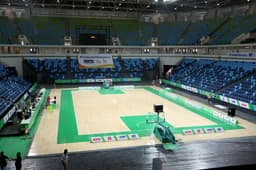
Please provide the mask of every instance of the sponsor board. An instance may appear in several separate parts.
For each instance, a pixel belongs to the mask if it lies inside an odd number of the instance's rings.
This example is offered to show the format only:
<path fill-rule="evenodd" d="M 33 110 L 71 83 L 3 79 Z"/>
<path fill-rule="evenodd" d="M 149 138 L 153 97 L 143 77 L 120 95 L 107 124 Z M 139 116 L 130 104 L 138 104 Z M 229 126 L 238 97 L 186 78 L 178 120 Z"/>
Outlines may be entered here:
<path fill-rule="evenodd" d="M 117 135 L 116 137 L 118 141 L 121 141 L 128 140 L 128 137 L 125 135 Z"/>
<path fill-rule="evenodd" d="M 213 114 L 214 117 L 222 121 L 233 124 L 237 124 L 239 122 L 237 120 L 229 116 L 222 113 L 221 113 L 214 111 Z"/>
<path fill-rule="evenodd" d="M 99 54 L 95 55 L 91 54 L 79 54 L 78 56 L 78 60 L 79 68 L 113 68 L 114 66 L 112 55 L 108 54 Z"/>
<path fill-rule="evenodd" d="M 214 129 L 212 128 L 204 128 L 205 133 L 209 134 L 210 133 L 214 133 Z"/>
<path fill-rule="evenodd" d="M 100 137 L 91 137 L 91 142 L 94 143 L 99 143 L 103 142 L 103 139 Z"/>
<path fill-rule="evenodd" d="M 199 128 L 195 129 L 194 128 L 194 133 L 197 134 L 204 134 L 204 133 L 203 129 Z"/>
<path fill-rule="evenodd" d="M 186 135 L 193 135 L 194 134 L 192 130 L 190 129 L 185 129 L 184 131 L 183 129 L 183 134 Z"/>
<path fill-rule="evenodd" d="M 223 127 L 217 127 L 215 128 L 214 128 L 217 133 L 219 133 L 224 132 L 224 131 Z"/>
<path fill-rule="evenodd" d="M 134 140 L 134 139 L 138 139 L 139 137 L 139 135 L 137 134 L 128 134 L 129 139 Z"/>
<path fill-rule="evenodd" d="M 115 141 L 115 137 L 113 136 L 105 136 L 103 137 L 104 141 L 109 142 Z"/>

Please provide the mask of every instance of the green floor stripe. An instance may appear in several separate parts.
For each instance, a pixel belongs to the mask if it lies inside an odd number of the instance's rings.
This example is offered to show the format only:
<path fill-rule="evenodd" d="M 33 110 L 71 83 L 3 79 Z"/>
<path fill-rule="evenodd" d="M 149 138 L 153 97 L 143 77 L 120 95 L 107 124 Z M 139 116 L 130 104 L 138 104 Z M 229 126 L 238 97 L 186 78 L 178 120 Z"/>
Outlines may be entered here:
<path fill-rule="evenodd" d="M 101 88 L 102 89 L 98 90 L 99 93 L 103 95 L 108 94 L 124 94 L 124 92 L 123 91 L 119 89 L 115 89 L 111 88 L 107 89 Z"/>
<path fill-rule="evenodd" d="M 61 94 L 61 98 L 59 119 L 58 138 L 57 137 L 58 144 L 63 143 L 65 143 L 79 139 L 78 138 L 78 129 L 77 129 L 75 116 L 73 103 L 71 91 L 69 90 L 62 90 Z"/>
<path fill-rule="evenodd" d="M 7 137 L 1 137 L 0 140 L 0 151 L 6 152 L 5 153 L 6 155 L 11 158 L 16 158 L 16 154 L 17 152 L 21 152 L 21 153 L 23 160 L 28 151 L 34 135 L 35 134 L 42 116 L 41 113 L 39 113 L 32 128 L 31 128 L 30 132 L 28 136 Z M 46 90 L 46 92 L 45 96 L 49 96 L 48 95 L 49 93 L 49 90 Z M 43 100 L 43 105 L 44 107 L 45 99 L 46 97 Z"/>

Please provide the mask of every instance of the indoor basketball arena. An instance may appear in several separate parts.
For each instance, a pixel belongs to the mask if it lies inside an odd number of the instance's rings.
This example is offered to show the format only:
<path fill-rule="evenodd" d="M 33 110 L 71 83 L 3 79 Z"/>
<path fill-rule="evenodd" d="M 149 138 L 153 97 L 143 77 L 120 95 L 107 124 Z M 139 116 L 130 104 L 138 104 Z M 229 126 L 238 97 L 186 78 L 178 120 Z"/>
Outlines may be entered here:
<path fill-rule="evenodd" d="M 256 166 L 256 2 L 251 0 L 77 0 L 0 0 L 0 162 L 1 169 L 38 170 L 143 170 L 252 169 Z"/>

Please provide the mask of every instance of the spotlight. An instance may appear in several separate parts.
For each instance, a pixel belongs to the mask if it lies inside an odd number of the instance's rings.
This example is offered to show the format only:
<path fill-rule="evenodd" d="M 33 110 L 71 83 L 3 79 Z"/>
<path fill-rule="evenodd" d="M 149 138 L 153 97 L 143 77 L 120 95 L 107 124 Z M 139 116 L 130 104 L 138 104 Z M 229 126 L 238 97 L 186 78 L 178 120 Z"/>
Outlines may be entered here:
<path fill-rule="evenodd" d="M 77 53 L 76 54 L 80 52 L 80 49 L 78 48 L 74 48 L 73 51 L 73 53 Z"/>
<path fill-rule="evenodd" d="M 29 51 L 31 53 L 37 53 L 37 48 L 30 48 Z"/>
<path fill-rule="evenodd" d="M 142 50 L 144 51 L 142 52 L 146 53 L 150 53 L 150 49 L 146 48 Z"/>

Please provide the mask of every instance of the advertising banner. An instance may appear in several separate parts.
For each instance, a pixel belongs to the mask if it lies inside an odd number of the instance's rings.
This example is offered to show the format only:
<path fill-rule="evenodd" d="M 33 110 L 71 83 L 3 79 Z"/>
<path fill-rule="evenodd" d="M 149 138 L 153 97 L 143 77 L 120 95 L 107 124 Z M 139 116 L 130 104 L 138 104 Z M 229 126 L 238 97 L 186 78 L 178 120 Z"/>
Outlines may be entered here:
<path fill-rule="evenodd" d="M 79 55 L 78 56 L 78 60 L 79 68 L 113 68 L 114 66 L 112 55 L 104 54 L 97 54 L 99 55 L 93 54 L 81 54 Z"/>

